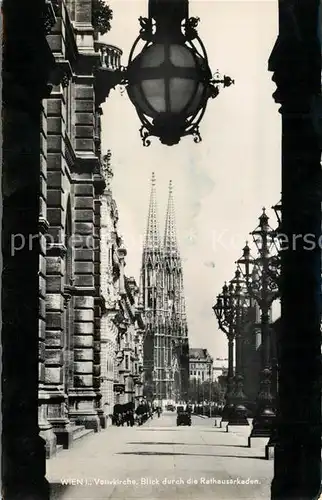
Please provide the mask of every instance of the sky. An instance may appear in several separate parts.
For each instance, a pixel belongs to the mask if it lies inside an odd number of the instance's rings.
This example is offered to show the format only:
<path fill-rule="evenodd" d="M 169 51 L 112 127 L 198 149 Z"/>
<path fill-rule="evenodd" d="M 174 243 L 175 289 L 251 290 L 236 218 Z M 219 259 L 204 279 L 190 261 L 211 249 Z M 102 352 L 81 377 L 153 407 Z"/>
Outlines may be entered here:
<path fill-rule="evenodd" d="M 190 346 L 207 348 L 213 357 L 227 357 L 227 339 L 218 327 L 212 307 L 225 282 L 232 278 L 246 239 L 251 240 L 249 233 L 257 226 L 262 207 L 266 206 L 272 227 L 277 225 L 272 206 L 280 200 L 281 180 L 280 148 L 281 126 L 278 108 L 272 97 L 275 87 L 267 68 L 267 62 L 277 36 L 277 1 L 209 0 L 190 0 L 190 15 L 200 17 L 198 32 L 207 50 L 211 70 L 226 74 L 235 80 L 235 85 L 222 90 L 216 99 L 210 100 L 200 127 L 202 142 L 196 145 L 191 137 L 183 138 L 179 144 L 171 147 L 163 145 L 153 136 L 150 147 L 143 147 L 139 133 L 140 123 L 133 106 L 126 93 L 117 88 L 111 92 L 102 110 L 103 150 L 111 149 L 114 175 L 112 189 L 119 211 L 119 230 L 127 247 L 126 274 L 139 279 L 142 254 L 142 244 L 146 228 L 152 172 L 155 172 L 161 234 L 163 235 L 169 180 L 173 180 L 178 240 L 182 257 Z M 109 4 L 113 11 L 112 30 L 101 40 L 123 49 L 122 65 L 127 66 L 129 52 L 139 31 L 138 17 L 147 15 L 148 0 L 109 0 Z"/>

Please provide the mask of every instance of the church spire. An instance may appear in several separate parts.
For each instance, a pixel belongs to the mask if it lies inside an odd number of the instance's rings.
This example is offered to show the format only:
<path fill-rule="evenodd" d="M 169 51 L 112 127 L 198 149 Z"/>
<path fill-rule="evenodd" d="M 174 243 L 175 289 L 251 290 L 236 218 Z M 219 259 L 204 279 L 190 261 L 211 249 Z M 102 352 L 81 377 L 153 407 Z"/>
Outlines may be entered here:
<path fill-rule="evenodd" d="M 165 252 L 174 253 L 178 253 L 177 237 L 176 233 L 175 214 L 173 192 L 173 187 L 171 179 L 169 185 L 169 189 L 168 202 L 166 216 L 165 226 L 164 241 L 164 248 Z"/>
<path fill-rule="evenodd" d="M 144 248 L 147 250 L 160 249 L 161 245 L 158 220 L 158 214 L 156 196 L 156 181 L 154 172 L 152 173 L 151 188 L 148 217 Z"/>

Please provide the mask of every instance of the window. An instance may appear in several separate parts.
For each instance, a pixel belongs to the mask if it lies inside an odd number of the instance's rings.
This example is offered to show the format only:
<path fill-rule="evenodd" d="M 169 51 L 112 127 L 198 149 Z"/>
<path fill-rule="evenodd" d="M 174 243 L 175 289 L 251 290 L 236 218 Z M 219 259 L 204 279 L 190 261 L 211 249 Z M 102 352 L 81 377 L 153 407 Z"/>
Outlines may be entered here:
<path fill-rule="evenodd" d="M 128 370 L 129 368 L 129 358 L 127 354 L 125 357 L 125 369 Z"/>
<path fill-rule="evenodd" d="M 73 117 L 72 108 L 72 82 L 69 82 L 68 86 L 65 89 L 66 110 L 66 132 L 70 139 L 70 141 L 73 145 L 72 128 L 72 115 Z"/>
<path fill-rule="evenodd" d="M 152 308 L 153 303 L 152 296 L 152 291 L 150 290 L 148 290 L 148 307 L 151 308 Z"/>

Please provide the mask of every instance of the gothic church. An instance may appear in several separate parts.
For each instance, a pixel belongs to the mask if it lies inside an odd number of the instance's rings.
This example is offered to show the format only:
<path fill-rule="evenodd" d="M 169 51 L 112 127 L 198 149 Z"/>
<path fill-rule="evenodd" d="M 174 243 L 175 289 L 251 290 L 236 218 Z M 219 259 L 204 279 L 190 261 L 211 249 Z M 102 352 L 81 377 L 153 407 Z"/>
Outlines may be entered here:
<path fill-rule="evenodd" d="M 163 241 L 161 240 L 159 228 L 155 176 L 153 172 L 147 226 L 142 258 L 141 279 L 141 299 L 146 321 L 146 333 L 144 347 L 145 391 L 146 398 L 165 405 L 169 402 L 183 402 L 187 400 L 188 394 L 189 372 L 189 354 L 188 331 L 185 304 L 182 263 L 177 242 L 172 182 L 169 183 L 169 192 Z"/>

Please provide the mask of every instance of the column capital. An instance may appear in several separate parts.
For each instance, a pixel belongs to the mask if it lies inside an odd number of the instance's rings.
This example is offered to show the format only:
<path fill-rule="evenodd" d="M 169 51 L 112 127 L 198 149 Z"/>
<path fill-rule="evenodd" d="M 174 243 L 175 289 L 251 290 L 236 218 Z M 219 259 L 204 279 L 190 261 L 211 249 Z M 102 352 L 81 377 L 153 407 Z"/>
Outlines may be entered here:
<path fill-rule="evenodd" d="M 268 69 L 273 73 L 272 80 L 276 83 L 277 89 L 273 95 L 275 102 L 282 104 L 281 112 L 291 110 L 302 112 L 306 109 L 310 112 L 312 96 L 316 96 L 321 94 L 321 43 L 317 36 L 313 36 L 299 39 L 294 36 L 283 36 L 280 34 L 277 39 L 273 49 L 269 58 Z"/>

